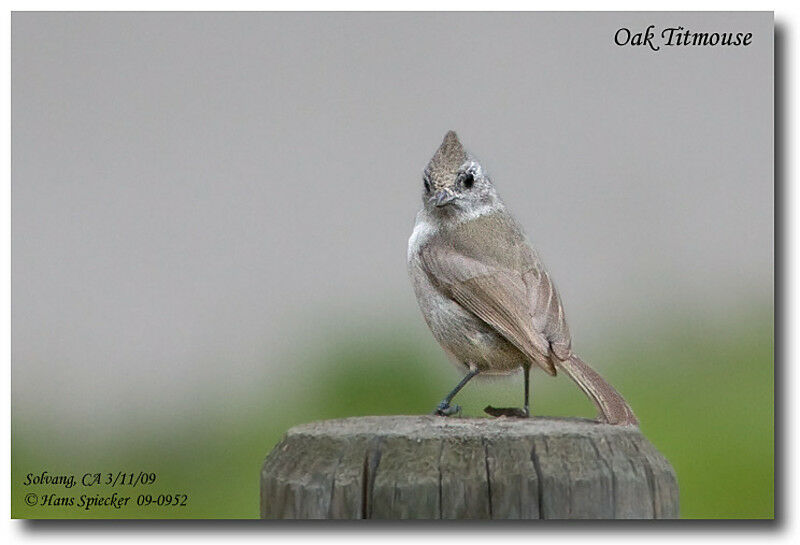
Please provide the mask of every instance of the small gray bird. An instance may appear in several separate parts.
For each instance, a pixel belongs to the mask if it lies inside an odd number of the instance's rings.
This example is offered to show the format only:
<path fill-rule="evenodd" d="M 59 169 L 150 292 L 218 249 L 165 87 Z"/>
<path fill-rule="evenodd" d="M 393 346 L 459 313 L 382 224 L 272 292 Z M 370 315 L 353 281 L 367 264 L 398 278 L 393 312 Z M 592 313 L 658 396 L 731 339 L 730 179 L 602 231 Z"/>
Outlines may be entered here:
<path fill-rule="evenodd" d="M 419 211 L 408 247 L 408 268 L 421 311 L 434 336 L 444 349 L 466 372 L 465 376 L 437 407 L 433 414 L 448 416 L 460 412 L 460 406 L 450 404 L 455 395 L 476 375 L 502 375 L 524 370 L 524 408 L 485 408 L 488 415 L 529 417 L 529 373 L 534 363 L 552 376 L 561 368 L 600 409 L 599 419 L 610 424 L 633 425 L 638 423 L 632 409 L 616 390 L 571 351 L 571 339 L 560 298 L 550 277 L 520 226 L 500 199 L 491 181 L 477 159 L 465 151 L 456 134 L 450 130 L 423 173 L 423 208 Z"/>

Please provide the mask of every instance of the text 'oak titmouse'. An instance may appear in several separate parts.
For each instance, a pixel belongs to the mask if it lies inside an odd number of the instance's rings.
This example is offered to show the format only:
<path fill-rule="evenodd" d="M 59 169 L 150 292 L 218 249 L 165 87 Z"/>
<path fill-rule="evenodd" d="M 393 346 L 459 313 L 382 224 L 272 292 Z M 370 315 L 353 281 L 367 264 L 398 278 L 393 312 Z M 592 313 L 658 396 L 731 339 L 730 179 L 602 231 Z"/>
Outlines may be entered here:
<path fill-rule="evenodd" d="M 570 335 L 560 298 L 550 277 L 521 227 L 509 212 L 477 159 L 465 151 L 456 134 L 450 130 L 423 173 L 423 208 L 419 211 L 408 247 L 409 272 L 422 313 L 435 338 L 449 355 L 468 373 L 437 407 L 435 414 L 446 416 L 457 413 L 460 407 L 449 404 L 461 388 L 477 374 L 508 374 L 523 369 L 525 391 L 523 409 L 486 407 L 485 412 L 495 416 L 529 416 L 529 372 L 534 363 L 552 376 L 562 369 L 598 407 L 600 420 L 612 424 L 628 425 L 638 423 L 630 406 L 614 388 L 572 352 Z"/>

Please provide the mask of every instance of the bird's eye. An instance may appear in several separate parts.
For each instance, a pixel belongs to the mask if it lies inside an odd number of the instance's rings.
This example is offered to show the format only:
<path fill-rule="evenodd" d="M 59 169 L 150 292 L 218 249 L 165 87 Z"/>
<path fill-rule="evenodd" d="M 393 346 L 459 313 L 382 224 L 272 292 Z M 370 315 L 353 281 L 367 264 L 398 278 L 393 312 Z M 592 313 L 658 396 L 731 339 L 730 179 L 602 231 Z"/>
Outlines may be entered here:
<path fill-rule="evenodd" d="M 472 173 L 470 172 L 466 172 L 463 177 L 462 180 L 464 187 L 468 189 L 472 187 L 474 183 L 474 177 Z"/>
<path fill-rule="evenodd" d="M 427 178 L 425 178 L 423 179 L 424 187 L 426 192 L 430 192 L 430 183 Z"/>

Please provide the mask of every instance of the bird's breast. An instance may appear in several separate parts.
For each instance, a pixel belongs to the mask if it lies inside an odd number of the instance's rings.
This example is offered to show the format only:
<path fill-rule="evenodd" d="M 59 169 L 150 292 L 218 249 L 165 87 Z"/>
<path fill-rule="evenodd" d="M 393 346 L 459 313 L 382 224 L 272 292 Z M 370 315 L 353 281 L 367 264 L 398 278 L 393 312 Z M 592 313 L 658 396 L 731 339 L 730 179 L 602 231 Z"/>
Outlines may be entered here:
<path fill-rule="evenodd" d="M 510 343 L 482 320 L 443 293 L 432 284 L 422 265 L 419 255 L 431 233 L 426 233 L 427 227 L 422 227 L 414 233 L 409 241 L 409 273 L 422 314 L 434 337 L 449 355 L 462 364 L 473 364 L 485 373 L 503 373 L 516 370 L 524 360 L 524 356 Z"/>

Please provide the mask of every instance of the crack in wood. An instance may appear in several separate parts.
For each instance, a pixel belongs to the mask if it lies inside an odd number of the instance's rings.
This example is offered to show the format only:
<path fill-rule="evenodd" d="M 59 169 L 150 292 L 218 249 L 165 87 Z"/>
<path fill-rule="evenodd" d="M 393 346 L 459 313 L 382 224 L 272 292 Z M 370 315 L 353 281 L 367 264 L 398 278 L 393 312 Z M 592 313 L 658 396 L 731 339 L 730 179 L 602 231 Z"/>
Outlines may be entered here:
<path fill-rule="evenodd" d="M 489 465 L 489 459 L 488 446 L 486 438 L 482 438 L 482 442 L 484 450 L 484 462 L 486 474 L 487 488 L 488 500 L 489 518 L 492 519 L 494 518 L 493 514 L 492 495 L 491 477 Z"/>
<path fill-rule="evenodd" d="M 537 499 L 539 515 L 538 519 L 545 519 L 544 504 L 544 477 L 539 460 L 535 441 L 531 443 L 531 458 L 537 477 Z"/>

